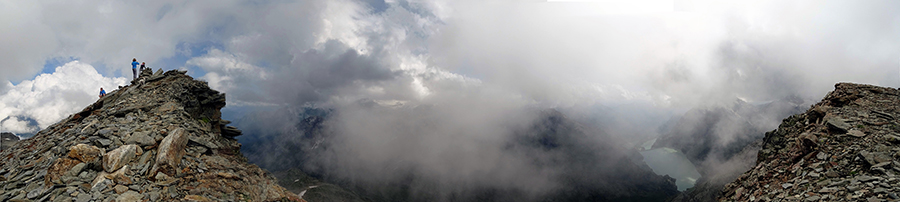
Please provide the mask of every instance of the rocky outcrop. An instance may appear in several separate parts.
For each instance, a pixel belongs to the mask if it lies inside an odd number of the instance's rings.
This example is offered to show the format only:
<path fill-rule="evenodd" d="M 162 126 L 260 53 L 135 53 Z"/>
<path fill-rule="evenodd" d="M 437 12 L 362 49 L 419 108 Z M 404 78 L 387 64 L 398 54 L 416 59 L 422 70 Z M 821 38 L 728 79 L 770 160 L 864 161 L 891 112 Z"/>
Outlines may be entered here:
<path fill-rule="evenodd" d="M 219 111 L 225 104 L 225 95 L 209 88 L 205 82 L 195 80 L 181 71 L 144 71 L 132 85 L 121 87 L 79 112 L 0 152 L 0 201 L 219 201 L 303 201 L 299 197 L 276 184 L 276 180 L 265 171 L 249 163 L 239 152 L 240 144 L 233 138 L 235 129 L 223 130 L 228 121 L 221 120 Z"/>
<path fill-rule="evenodd" d="M 794 115 L 784 120 L 777 129 L 765 134 L 764 143 L 758 154 L 757 163 L 754 168 L 744 173 L 736 180 L 726 185 L 719 200 L 726 201 L 892 201 L 900 199 L 900 177 L 895 176 L 900 173 L 900 133 L 900 104 L 900 90 L 861 84 L 839 83 L 822 101 L 814 105 L 804 113 Z"/>
<path fill-rule="evenodd" d="M 12 147 L 15 143 L 16 142 L 20 140 L 20 138 L 14 134 L 6 132 L 2 132 L 4 133 L 0 133 L 0 151 L 5 150 L 8 148 Z"/>

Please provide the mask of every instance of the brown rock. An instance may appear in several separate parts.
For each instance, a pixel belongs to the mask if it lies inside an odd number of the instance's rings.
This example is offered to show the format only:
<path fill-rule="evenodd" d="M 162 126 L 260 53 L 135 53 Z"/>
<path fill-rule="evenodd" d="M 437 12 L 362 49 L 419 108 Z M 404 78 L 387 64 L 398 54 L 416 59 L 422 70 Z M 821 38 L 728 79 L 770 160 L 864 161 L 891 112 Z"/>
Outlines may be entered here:
<path fill-rule="evenodd" d="M 187 201 L 205 202 L 210 202 L 211 200 L 205 197 L 197 195 L 188 195 L 183 198 Z"/>
<path fill-rule="evenodd" d="M 69 152 L 67 156 L 71 158 L 77 159 L 83 162 L 90 164 L 94 163 L 98 163 L 101 156 L 102 152 L 98 147 L 85 144 L 78 144 L 68 148 Z"/>
<path fill-rule="evenodd" d="M 799 137 L 802 142 L 803 145 L 809 147 L 815 147 L 818 143 L 818 139 L 816 135 L 809 133 L 801 133 Z"/>
<path fill-rule="evenodd" d="M 107 177 L 105 178 L 112 180 L 118 184 L 120 184 L 129 185 L 133 183 L 131 179 L 126 173 L 129 169 L 130 168 L 126 165 L 121 168 L 115 172 L 104 176 Z"/>
<path fill-rule="evenodd" d="M 160 171 L 164 172 L 170 176 L 176 175 L 179 165 L 184 154 L 188 139 L 186 130 L 179 128 L 173 131 L 163 139 L 158 150 L 156 161 L 156 171 Z"/>
<path fill-rule="evenodd" d="M 60 179 L 67 172 L 73 167 L 81 162 L 81 161 L 69 158 L 60 158 L 55 161 L 50 167 L 47 172 L 45 179 L 45 185 L 58 184 L 62 183 Z"/>

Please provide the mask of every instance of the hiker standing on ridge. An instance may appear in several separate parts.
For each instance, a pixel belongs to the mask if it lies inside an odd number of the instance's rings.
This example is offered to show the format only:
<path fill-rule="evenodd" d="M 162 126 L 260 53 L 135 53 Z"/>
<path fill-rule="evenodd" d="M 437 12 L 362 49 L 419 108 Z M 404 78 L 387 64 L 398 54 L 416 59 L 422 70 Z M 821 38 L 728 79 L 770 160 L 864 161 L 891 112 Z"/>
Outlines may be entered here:
<path fill-rule="evenodd" d="M 141 72 L 144 71 L 145 67 L 146 69 L 145 62 L 141 62 L 140 68 Z"/>
<path fill-rule="evenodd" d="M 101 98 L 106 95 L 106 94 L 105 90 L 101 87 L 100 89 L 100 93 L 99 97 Z"/>
<path fill-rule="evenodd" d="M 139 64 L 141 64 L 136 61 L 136 58 L 134 58 L 132 63 L 133 69 L 132 67 L 133 73 L 133 79 L 136 79 L 137 77 L 137 65 Z"/>

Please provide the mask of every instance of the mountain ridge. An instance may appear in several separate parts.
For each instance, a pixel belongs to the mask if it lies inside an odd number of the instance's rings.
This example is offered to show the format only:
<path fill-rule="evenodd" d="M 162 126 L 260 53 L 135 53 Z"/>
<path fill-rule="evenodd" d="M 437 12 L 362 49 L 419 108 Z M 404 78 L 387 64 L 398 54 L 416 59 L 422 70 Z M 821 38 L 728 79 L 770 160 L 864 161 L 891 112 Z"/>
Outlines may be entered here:
<path fill-rule="evenodd" d="M 897 119 L 900 115 L 900 90 L 896 89 L 863 84 L 839 83 L 820 102 L 810 107 L 806 112 L 785 118 L 777 129 L 766 133 L 754 167 L 741 175 L 734 181 L 726 185 L 718 199 L 722 201 L 881 201 L 889 200 L 894 201 L 900 199 L 897 194 L 900 190 L 900 179 L 895 175 L 900 173 L 900 164 L 897 159 L 900 155 L 900 123 Z"/>
<path fill-rule="evenodd" d="M 241 134 L 240 130 L 226 125 L 230 122 L 221 119 L 220 109 L 225 106 L 225 95 L 209 88 L 206 82 L 195 80 L 184 71 L 172 70 L 166 72 L 147 70 L 129 85 L 110 92 L 82 110 L 40 131 L 32 137 L 18 142 L 0 153 L 0 201 L 131 201 L 304 201 L 277 184 L 275 179 L 259 167 L 248 163 L 246 158 L 239 152 L 240 145 L 233 137 Z"/>

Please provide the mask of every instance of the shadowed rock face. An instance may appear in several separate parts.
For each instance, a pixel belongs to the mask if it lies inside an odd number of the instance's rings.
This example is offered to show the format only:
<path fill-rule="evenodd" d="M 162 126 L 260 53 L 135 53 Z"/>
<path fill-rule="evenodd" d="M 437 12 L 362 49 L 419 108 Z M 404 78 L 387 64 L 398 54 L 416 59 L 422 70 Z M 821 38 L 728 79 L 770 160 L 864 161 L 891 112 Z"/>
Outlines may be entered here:
<path fill-rule="evenodd" d="M 798 201 L 874 201 L 897 200 L 900 189 L 900 179 L 895 176 L 900 173 L 900 146 L 900 123 L 897 119 L 900 115 L 900 90 L 861 84 L 839 83 L 822 101 L 814 105 L 804 113 L 794 115 L 784 120 L 776 130 L 766 133 L 754 167 L 726 186 L 721 193 L 720 201 L 770 201 L 775 200 Z"/>
<path fill-rule="evenodd" d="M 220 119 L 220 110 L 225 104 L 225 95 L 209 88 L 205 82 L 195 80 L 181 71 L 145 72 L 131 85 L 114 90 L 83 110 L 39 132 L 31 138 L 21 141 L 0 153 L 0 201 L 14 200 L 55 201 L 183 201 L 303 201 L 277 184 L 276 180 L 255 165 L 249 164 L 239 151 L 240 145 L 232 136 L 239 135 L 239 130 L 230 129 L 227 137 L 222 135 L 222 129 L 228 122 Z"/>

